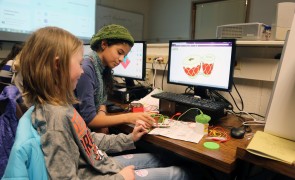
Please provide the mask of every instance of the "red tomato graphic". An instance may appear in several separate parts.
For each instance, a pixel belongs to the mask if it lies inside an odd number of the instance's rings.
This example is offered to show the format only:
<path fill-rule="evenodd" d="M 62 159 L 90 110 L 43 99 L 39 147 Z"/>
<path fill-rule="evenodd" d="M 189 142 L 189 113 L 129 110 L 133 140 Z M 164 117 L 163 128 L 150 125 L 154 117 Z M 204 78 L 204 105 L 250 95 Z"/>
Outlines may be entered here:
<path fill-rule="evenodd" d="M 200 69 L 200 67 L 202 66 L 198 65 L 195 67 L 183 67 L 183 68 L 185 72 L 188 76 L 193 77 L 199 73 Z"/>
<path fill-rule="evenodd" d="M 211 64 L 207 63 L 203 63 L 202 66 L 203 71 L 205 75 L 210 75 L 213 69 L 214 64 L 212 62 Z"/>

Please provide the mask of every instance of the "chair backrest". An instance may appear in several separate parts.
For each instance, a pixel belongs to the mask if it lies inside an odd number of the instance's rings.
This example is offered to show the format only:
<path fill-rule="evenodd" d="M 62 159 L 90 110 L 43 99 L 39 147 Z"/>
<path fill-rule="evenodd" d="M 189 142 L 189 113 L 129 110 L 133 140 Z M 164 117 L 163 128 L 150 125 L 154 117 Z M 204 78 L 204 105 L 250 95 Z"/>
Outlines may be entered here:
<path fill-rule="evenodd" d="M 17 101 L 21 98 L 20 93 L 16 87 L 11 85 L 10 86 L 6 86 L 3 90 L 0 95 L 0 178 L 3 175 L 9 156 L 12 147 L 15 139 L 17 127 L 18 125 L 18 121 L 20 117 L 23 113 L 18 111 L 18 105 Z"/>
<path fill-rule="evenodd" d="M 10 85 L 12 85 L 7 83 L 1 82 L 0 82 L 0 92 L 2 92 L 5 87 Z"/>
<path fill-rule="evenodd" d="M 15 142 L 12 148 L 4 175 L 2 179 L 9 179 L 13 178 L 22 179 L 34 179 L 47 180 L 48 178 L 44 157 L 44 155 L 41 148 L 40 137 L 36 130 L 33 128 L 31 120 L 31 115 L 34 108 L 35 107 L 31 107 L 22 117 L 19 121 L 19 123 L 16 134 Z"/>

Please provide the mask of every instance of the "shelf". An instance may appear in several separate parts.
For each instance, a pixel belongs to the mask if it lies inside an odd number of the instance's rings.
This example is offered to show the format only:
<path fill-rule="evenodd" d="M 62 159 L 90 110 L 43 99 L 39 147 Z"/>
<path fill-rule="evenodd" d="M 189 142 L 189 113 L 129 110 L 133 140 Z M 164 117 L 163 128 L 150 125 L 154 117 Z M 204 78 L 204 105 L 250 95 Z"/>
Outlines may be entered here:
<path fill-rule="evenodd" d="M 274 46 L 283 47 L 285 41 L 251 41 L 237 40 L 236 42 L 237 46 Z M 169 45 L 168 43 L 156 43 L 158 44 L 154 43 L 156 44 L 147 44 L 147 47 L 150 48 L 163 48 L 167 47 L 168 49 Z"/>
<path fill-rule="evenodd" d="M 272 47 L 274 46 L 283 47 L 284 43 L 284 41 L 247 41 L 237 40 L 236 42 L 237 46 L 272 46 Z"/>

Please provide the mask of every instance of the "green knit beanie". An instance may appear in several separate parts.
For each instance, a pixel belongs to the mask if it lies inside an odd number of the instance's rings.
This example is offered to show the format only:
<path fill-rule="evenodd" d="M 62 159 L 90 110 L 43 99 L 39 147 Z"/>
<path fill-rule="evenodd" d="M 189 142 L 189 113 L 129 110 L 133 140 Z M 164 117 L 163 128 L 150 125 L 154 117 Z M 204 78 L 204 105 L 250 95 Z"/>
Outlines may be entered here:
<path fill-rule="evenodd" d="M 100 29 L 91 39 L 90 43 L 91 47 L 96 46 L 96 43 L 99 41 L 106 39 L 113 39 L 124 40 L 129 41 L 132 45 L 133 47 L 134 41 L 134 40 L 130 33 L 129 32 L 126 28 L 120 25 L 115 24 L 112 24 L 105 26 Z"/>

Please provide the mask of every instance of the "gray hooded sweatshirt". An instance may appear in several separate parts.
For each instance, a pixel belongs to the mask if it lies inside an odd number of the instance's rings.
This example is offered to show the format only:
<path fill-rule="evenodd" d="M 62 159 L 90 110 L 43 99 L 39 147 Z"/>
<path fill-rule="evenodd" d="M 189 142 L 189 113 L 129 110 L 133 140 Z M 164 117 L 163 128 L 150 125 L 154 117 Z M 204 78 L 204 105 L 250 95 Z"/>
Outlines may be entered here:
<path fill-rule="evenodd" d="M 45 105 L 36 105 L 32 115 L 32 124 L 41 136 L 41 144 L 49 177 L 51 179 L 106 179 L 110 180 L 115 179 L 124 179 L 122 175 L 118 173 L 122 168 L 110 157 L 106 153 L 110 153 L 119 152 L 135 148 L 131 134 L 127 135 L 123 134 L 115 135 L 109 135 L 91 132 L 87 127 L 84 121 L 77 111 L 71 106 L 56 106 L 47 104 Z"/>

